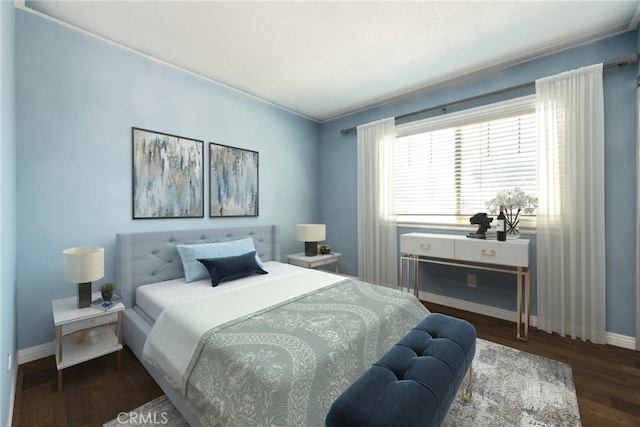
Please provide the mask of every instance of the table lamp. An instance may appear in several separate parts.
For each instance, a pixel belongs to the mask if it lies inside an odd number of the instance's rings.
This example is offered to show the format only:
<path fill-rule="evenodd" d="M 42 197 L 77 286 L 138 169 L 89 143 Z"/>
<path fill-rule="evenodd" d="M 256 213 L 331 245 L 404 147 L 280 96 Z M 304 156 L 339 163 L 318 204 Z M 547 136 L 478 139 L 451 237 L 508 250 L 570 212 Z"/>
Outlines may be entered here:
<path fill-rule="evenodd" d="M 318 253 L 318 242 L 326 240 L 326 224 L 297 224 L 297 240 L 305 242 L 305 256 L 316 256 Z"/>
<path fill-rule="evenodd" d="M 64 280 L 71 283 L 78 283 L 78 307 L 81 308 L 90 306 L 91 300 L 91 282 L 99 279 L 104 276 L 104 249 L 100 247 L 76 247 L 63 250 L 63 270 Z"/>

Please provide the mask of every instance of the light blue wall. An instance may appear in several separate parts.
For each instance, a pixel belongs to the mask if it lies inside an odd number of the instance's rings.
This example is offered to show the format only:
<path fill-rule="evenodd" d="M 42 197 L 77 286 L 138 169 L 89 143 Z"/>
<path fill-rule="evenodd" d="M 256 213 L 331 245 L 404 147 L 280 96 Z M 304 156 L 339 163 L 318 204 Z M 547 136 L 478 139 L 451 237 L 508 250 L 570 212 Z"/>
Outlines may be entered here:
<path fill-rule="evenodd" d="M 322 221 L 327 224 L 327 239 L 335 250 L 344 253 L 340 269 L 349 274 L 357 275 L 356 176 L 356 134 L 341 135 L 340 130 L 387 117 L 401 115 L 532 81 L 536 79 L 594 63 L 613 61 L 638 50 L 638 34 L 634 31 L 535 60 L 500 71 L 478 76 L 460 83 L 322 124 L 320 132 L 322 177 L 320 188 Z M 607 260 L 607 331 L 628 336 L 635 336 L 635 216 L 636 212 L 635 161 L 635 92 L 636 66 L 627 66 L 604 71 L 605 103 L 605 134 L 606 140 L 605 171 L 607 214 Z M 515 311 L 515 289 L 497 275 L 479 277 L 479 287 L 473 290 L 467 289 L 464 282 L 466 275 L 448 270 L 435 275 L 434 283 L 428 287 L 423 283 L 424 290 Z M 453 111 L 518 95 L 533 93 L 531 89 L 501 97 L 449 109 Z M 536 313 L 535 270 L 533 274 L 532 313 Z M 525 236 L 533 239 L 532 254 L 535 254 L 535 236 Z M 400 229 L 399 234 L 416 230 Z"/>
<path fill-rule="evenodd" d="M 22 349 L 49 342 L 53 339 L 51 300 L 76 295 L 76 285 L 64 282 L 61 269 L 63 248 L 93 244 L 105 248 L 105 278 L 97 282 L 114 281 L 115 234 L 119 232 L 237 226 L 274 223 L 281 225 L 282 255 L 302 250 L 295 240 L 295 223 L 318 221 L 318 124 L 217 84 L 19 9 L 16 13 L 16 77 L 17 199 L 18 347 Z M 212 142 L 259 151 L 259 218 L 228 218 L 131 220 L 131 126 L 204 140 L 207 147 Z M 205 178 L 205 193 L 208 189 L 208 172 Z"/>
<path fill-rule="evenodd" d="M 0 362 L 0 425 L 9 425 L 8 420 L 11 416 L 10 398 L 15 376 L 15 358 L 17 347 L 16 322 L 16 211 L 15 205 L 16 195 L 15 161 L 16 157 L 15 129 L 14 62 L 14 8 L 12 2 L 0 1 Z M 6 368 L 8 355 L 12 357 L 12 369 L 8 372 Z"/>

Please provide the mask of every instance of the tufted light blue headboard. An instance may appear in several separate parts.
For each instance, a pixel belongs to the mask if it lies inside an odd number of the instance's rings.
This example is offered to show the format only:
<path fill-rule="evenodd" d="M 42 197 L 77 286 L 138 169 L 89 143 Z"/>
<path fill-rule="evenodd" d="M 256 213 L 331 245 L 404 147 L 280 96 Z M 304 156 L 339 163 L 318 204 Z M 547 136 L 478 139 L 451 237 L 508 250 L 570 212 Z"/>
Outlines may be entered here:
<path fill-rule="evenodd" d="M 248 237 L 252 237 L 258 254 L 262 261 L 281 261 L 280 246 L 280 235 L 279 226 L 275 225 L 264 226 L 195 230 L 166 231 L 120 234 L 116 234 L 116 285 L 120 288 L 125 306 L 129 308 L 135 306 L 135 291 L 138 286 L 146 284 L 176 279 L 184 276 L 182 265 L 175 244 L 192 244 L 218 242 L 242 239 Z"/>

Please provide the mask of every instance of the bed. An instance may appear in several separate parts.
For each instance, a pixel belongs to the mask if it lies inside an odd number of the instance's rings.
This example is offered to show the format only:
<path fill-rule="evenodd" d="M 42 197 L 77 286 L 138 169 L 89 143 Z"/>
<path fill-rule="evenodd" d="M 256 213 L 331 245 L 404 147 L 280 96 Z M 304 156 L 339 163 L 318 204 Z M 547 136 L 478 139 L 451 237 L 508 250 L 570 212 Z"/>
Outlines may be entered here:
<path fill-rule="evenodd" d="M 332 273 L 305 269 L 281 263 L 279 226 L 275 225 L 251 227 L 116 234 L 116 275 L 126 309 L 123 316 L 123 339 L 190 425 L 323 425 L 330 405 L 352 382 L 429 312 L 412 294 L 368 284 Z M 225 281 L 214 287 L 208 279 L 216 277 L 212 269 L 210 277 L 185 283 L 192 270 L 178 252 L 180 246 L 233 243 L 248 240 L 253 241 L 257 261 L 266 273 Z M 248 259 L 244 254 L 231 259 Z"/>

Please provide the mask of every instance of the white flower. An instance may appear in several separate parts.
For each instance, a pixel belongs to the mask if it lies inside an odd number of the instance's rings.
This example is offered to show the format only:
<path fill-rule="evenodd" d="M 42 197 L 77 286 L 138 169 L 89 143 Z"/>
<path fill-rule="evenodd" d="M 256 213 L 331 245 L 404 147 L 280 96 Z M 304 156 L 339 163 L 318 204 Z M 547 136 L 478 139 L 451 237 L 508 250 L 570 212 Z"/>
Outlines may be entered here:
<path fill-rule="evenodd" d="M 498 213 L 502 205 L 505 211 L 507 227 L 507 232 L 514 234 L 518 232 L 519 218 L 520 214 L 531 214 L 537 209 L 538 203 L 538 198 L 528 195 L 518 187 L 513 188 L 515 189 L 503 190 L 497 193 L 496 197 L 486 202 L 485 205 L 490 213 Z"/>

